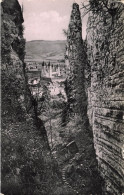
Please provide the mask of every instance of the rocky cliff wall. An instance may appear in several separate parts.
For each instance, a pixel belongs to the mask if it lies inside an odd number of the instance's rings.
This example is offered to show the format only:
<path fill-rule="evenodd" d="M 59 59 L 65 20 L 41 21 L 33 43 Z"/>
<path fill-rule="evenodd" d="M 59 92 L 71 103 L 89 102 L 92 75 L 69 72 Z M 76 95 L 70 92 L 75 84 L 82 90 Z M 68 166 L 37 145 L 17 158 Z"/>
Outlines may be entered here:
<path fill-rule="evenodd" d="M 91 162 L 91 166 L 89 165 L 89 170 L 91 171 L 91 175 L 90 176 L 87 168 L 86 172 L 86 176 L 85 179 L 86 185 L 82 190 L 82 187 L 78 190 L 79 194 L 99 194 L 101 195 L 101 177 L 100 179 L 97 167 L 98 168 L 93 142 L 93 139 L 92 130 L 89 123 L 87 112 L 87 108 L 88 104 L 86 91 L 85 85 L 89 82 L 85 82 L 85 69 L 87 66 L 87 57 L 85 44 L 83 40 L 82 39 L 82 29 L 81 14 L 79 9 L 79 5 L 75 2 L 72 6 L 72 10 L 70 18 L 69 27 L 68 25 L 67 37 L 66 52 L 65 61 L 67 68 L 66 91 L 67 97 L 68 111 L 70 116 L 69 121 L 74 121 L 75 119 L 75 127 L 72 128 L 75 133 L 75 141 L 78 146 L 79 146 L 80 150 L 79 149 L 79 154 L 83 157 L 81 162 L 84 168 L 87 162 L 87 164 L 90 164 Z M 73 134 L 70 130 L 70 138 Z M 87 157 L 85 159 L 83 156 L 84 153 Z M 83 179 L 83 175 L 82 177 L 82 181 L 79 182 L 82 183 Z M 82 172 L 81 168 L 80 170 L 80 174 Z M 80 130 L 78 130 L 78 127 L 80 127 Z M 87 176 L 88 178 L 89 181 L 87 181 Z"/>
<path fill-rule="evenodd" d="M 19 106 L 19 99 L 21 96 L 24 101 L 24 94 L 23 90 L 25 87 L 25 78 L 23 72 L 24 63 L 25 45 L 25 41 L 23 37 L 23 27 L 22 22 L 23 24 L 23 18 L 20 5 L 17 1 L 8 1 L 6 0 L 1 3 L 1 11 L 2 21 L 1 19 L 2 26 L 1 30 L 2 46 L 1 54 L 2 60 L 2 66 L 1 64 L 2 72 L 2 102 L 2 112 L 3 116 L 7 114 L 6 108 L 11 118 L 14 114 L 18 117 L 19 112 L 18 108 L 16 112 L 16 108 L 13 107 L 16 107 L 16 102 Z M 8 85 L 8 90 L 6 85 L 6 87 L 5 88 L 5 84 L 7 81 L 11 83 L 11 86 L 13 83 L 12 90 Z M 15 95 L 15 89 L 16 91 L 16 98 Z M 15 85 L 14 87 L 14 83 L 15 81 Z M 17 87 L 17 89 L 13 88 Z M 11 79 L 10 81 L 8 80 Z"/>
<path fill-rule="evenodd" d="M 106 7 L 102 4 L 101 10 L 97 9 L 97 11 L 92 10 L 89 15 L 87 33 L 87 52 L 88 58 L 91 68 L 91 85 L 88 91 L 89 108 L 89 116 L 91 124 L 93 129 L 94 139 L 94 143 L 97 157 L 101 174 L 105 181 L 104 194 L 118 195 L 122 195 L 122 191 L 124 193 L 124 131 L 124 69 L 124 5 L 121 3 L 113 2 L 113 3 L 109 1 L 108 7 Z"/>
<path fill-rule="evenodd" d="M 2 27 L 1 31 L 2 44 L 2 48 L 1 81 L 2 86 L 1 87 L 2 101 L 1 99 L 2 109 L 2 116 L 1 123 L 2 129 L 1 133 L 2 145 L 1 149 L 2 157 L 1 162 L 2 182 L 1 189 L 2 193 L 10 195 L 11 194 L 19 194 L 17 195 L 26 194 L 48 194 L 52 193 L 52 189 L 55 190 L 56 183 L 53 177 L 56 178 L 56 174 L 53 176 L 53 168 L 54 164 L 51 157 L 45 129 L 43 124 L 41 120 L 37 117 L 37 103 L 31 95 L 30 91 L 27 84 L 27 80 L 25 72 L 25 65 L 24 61 L 25 49 L 25 41 L 23 37 L 23 18 L 21 8 L 17 0 L 3 0 L 1 4 Z"/>

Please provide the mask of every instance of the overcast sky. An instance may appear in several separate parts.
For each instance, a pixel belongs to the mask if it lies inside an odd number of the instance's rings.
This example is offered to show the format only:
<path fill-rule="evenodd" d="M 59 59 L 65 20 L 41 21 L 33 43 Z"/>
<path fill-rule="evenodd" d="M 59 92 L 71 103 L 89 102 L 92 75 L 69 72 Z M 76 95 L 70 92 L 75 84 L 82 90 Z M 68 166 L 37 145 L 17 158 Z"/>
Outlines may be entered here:
<path fill-rule="evenodd" d="M 24 10 L 24 14 L 23 12 L 24 17 L 25 35 L 24 35 L 27 41 L 34 40 L 61 40 L 65 39 L 65 35 L 64 37 L 62 30 L 67 29 L 68 27 L 72 5 L 75 1 L 76 2 L 80 5 L 81 8 L 81 5 L 84 0 L 36 0 L 19 0 L 21 6 L 23 3 Z M 86 34 L 86 25 L 87 17 L 85 17 L 82 22 L 83 22 L 83 38 L 85 38 Z"/>

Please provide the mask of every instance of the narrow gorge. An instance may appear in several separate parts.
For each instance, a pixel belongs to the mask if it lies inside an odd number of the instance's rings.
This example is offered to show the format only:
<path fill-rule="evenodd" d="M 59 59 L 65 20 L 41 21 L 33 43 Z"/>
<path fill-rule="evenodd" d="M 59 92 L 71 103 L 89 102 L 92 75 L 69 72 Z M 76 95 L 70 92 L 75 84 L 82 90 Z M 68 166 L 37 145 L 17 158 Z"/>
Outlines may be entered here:
<path fill-rule="evenodd" d="M 124 4 L 115 0 L 88 0 L 85 6 L 82 1 L 81 8 L 77 3 L 73 3 L 67 31 L 65 31 L 66 41 L 36 41 L 26 42 L 24 35 L 25 30 L 24 25 L 23 9 L 17 0 L 3 0 L 1 4 L 1 108 L 1 138 L 2 142 L 1 149 L 1 193 L 5 195 L 73 195 L 77 194 L 82 195 L 124 195 Z M 83 29 L 82 16 L 86 13 L 88 17 L 86 35 L 86 39 L 82 40 L 82 33 Z M 41 55 L 43 51 L 43 59 L 38 61 L 36 57 Z M 62 51 L 65 59 L 62 59 Z"/>

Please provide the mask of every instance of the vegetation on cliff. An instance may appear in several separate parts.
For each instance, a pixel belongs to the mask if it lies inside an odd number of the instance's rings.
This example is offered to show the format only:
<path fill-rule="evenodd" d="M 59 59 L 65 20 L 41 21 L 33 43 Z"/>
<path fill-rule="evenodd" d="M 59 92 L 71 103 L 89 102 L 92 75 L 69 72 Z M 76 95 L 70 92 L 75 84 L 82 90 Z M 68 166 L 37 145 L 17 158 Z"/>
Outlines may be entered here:
<path fill-rule="evenodd" d="M 4 0 L 1 4 L 2 18 L 2 31 L 1 35 L 2 41 L 2 80 L 1 78 L 2 85 L 1 89 L 2 95 L 2 174 L 2 193 L 9 195 L 72 195 L 76 194 L 85 195 L 94 194 L 92 195 L 113 194 L 121 195 L 123 191 L 123 156 L 122 152 L 123 144 L 123 126 L 123 94 L 122 90 L 123 86 L 123 72 L 123 47 L 122 42 L 123 38 L 123 16 L 122 12 L 124 8 L 121 3 L 112 3 L 108 0 L 89 0 L 88 4 L 82 6 L 90 15 L 88 20 L 87 41 L 82 41 L 82 27 L 81 16 L 78 4 L 73 3 L 68 30 L 64 32 L 67 37 L 65 61 L 67 70 L 66 80 L 58 80 L 53 82 L 52 78 L 46 78 L 42 80 L 40 75 L 40 82 L 36 84 L 37 79 L 30 78 L 32 82 L 28 82 L 28 78 L 26 73 L 25 52 L 27 48 L 29 58 L 33 57 L 37 59 L 43 53 L 43 58 L 54 60 L 63 61 L 65 41 L 53 41 L 53 45 L 48 41 L 30 41 L 25 48 L 26 42 L 23 36 L 24 31 L 22 10 L 17 0 Z M 98 170 L 98 164 L 102 177 L 106 179 L 104 183 Z M 38 49 L 30 48 L 39 43 Z M 33 86 L 37 91 L 34 96 Z M 42 66 L 47 65 L 43 60 Z M 117 30 L 112 27 L 116 26 Z M 51 65 L 49 61 L 48 67 Z M 115 52 L 115 47 L 118 52 Z"/>
<path fill-rule="evenodd" d="M 57 186 L 61 185 L 61 181 L 56 172 L 57 168 L 56 163 L 52 158 L 50 153 L 50 149 L 48 143 L 44 126 L 41 120 L 36 116 L 36 112 L 34 102 L 33 104 L 34 99 L 31 95 L 30 91 L 27 84 L 27 78 L 25 74 L 25 65 L 24 61 L 25 51 L 25 41 L 23 37 L 23 18 L 20 5 L 17 0 L 13 0 L 9 1 L 5 0 L 1 3 L 2 15 L 2 31 L 1 35 L 2 39 L 2 68 L 1 72 L 2 80 L 2 90 L 1 88 L 2 96 L 2 151 L 2 162 L 1 166 L 2 176 L 2 193 L 9 195 L 26 194 L 26 195 L 45 194 L 53 194 L 53 190 L 55 191 L 57 190 Z"/>

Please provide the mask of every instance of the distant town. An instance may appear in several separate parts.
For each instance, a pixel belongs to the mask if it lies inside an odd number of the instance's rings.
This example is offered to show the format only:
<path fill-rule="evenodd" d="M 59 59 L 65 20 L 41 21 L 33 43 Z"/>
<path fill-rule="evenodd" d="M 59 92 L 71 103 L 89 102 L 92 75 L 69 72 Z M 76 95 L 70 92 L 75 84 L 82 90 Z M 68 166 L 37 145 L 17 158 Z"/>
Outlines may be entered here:
<path fill-rule="evenodd" d="M 52 62 L 44 61 L 40 62 L 29 60 L 27 60 L 26 63 L 26 70 L 28 77 L 28 83 L 29 85 L 33 96 L 37 96 L 39 99 L 42 95 L 43 91 L 43 89 L 42 89 L 45 84 L 45 86 L 47 85 L 50 91 L 51 95 L 57 95 L 60 93 L 64 94 L 63 87 L 64 86 L 60 87 L 60 83 L 64 81 L 66 77 L 66 66 L 64 62 Z"/>
<path fill-rule="evenodd" d="M 42 61 L 44 62 L 27 61 L 26 64 L 27 68 L 27 72 L 29 73 L 32 72 L 30 73 L 36 72 L 40 72 L 40 76 L 43 77 L 52 78 L 63 77 L 63 79 L 66 75 L 66 71 L 65 64 L 63 63 L 50 62 L 46 62 Z"/>

